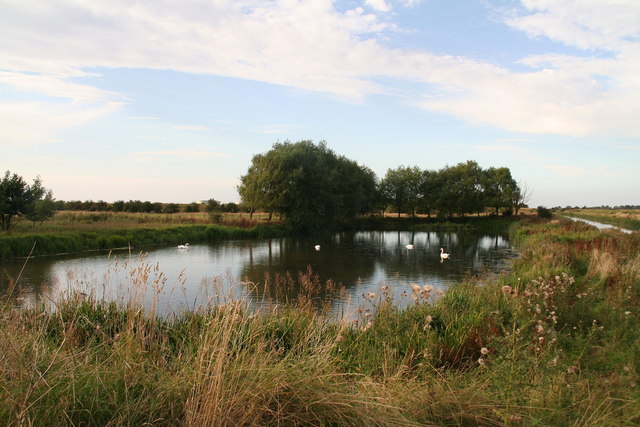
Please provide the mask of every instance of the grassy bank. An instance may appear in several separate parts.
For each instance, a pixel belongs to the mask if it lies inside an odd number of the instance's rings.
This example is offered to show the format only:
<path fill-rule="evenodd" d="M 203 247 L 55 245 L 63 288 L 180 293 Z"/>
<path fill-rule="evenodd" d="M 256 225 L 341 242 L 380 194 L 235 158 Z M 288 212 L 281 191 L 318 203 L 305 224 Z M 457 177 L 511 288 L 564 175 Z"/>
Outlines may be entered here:
<path fill-rule="evenodd" d="M 10 299 L 0 306 L 0 423 L 12 425 L 314 425 L 637 425 L 640 421 L 640 235 L 598 231 L 583 224 L 556 220 L 512 225 L 512 237 L 523 252 L 512 273 L 481 285 L 471 277 L 436 300 L 428 283 L 413 286 L 416 304 L 404 310 L 395 309 L 385 288 L 369 296 L 356 321 L 337 321 L 310 306 L 321 285 L 310 273 L 297 276 L 307 293 L 286 306 L 255 316 L 238 301 L 163 320 L 144 313 L 133 304 L 122 306 L 74 296 L 58 303 L 56 309 L 13 310 Z M 140 289 L 153 288 L 140 277 Z"/>
<path fill-rule="evenodd" d="M 54 233 L 7 235 L 0 236 L 0 260 L 27 257 L 33 249 L 32 256 L 39 256 L 132 247 L 137 250 L 141 247 L 148 247 L 154 245 L 175 245 L 187 242 L 202 242 L 229 239 L 252 238 L 259 238 L 283 235 L 287 232 L 282 227 L 262 225 L 244 228 L 216 225 L 185 225 L 183 226 L 147 228 L 143 227 L 116 229 L 103 229 L 97 228 L 92 231 L 58 232 Z"/>

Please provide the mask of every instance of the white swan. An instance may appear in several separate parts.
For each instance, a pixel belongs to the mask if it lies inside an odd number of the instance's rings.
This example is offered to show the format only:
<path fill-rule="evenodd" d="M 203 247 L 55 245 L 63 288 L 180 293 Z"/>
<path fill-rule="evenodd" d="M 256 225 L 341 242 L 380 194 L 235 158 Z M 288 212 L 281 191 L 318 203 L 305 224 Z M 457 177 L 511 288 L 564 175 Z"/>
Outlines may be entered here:
<path fill-rule="evenodd" d="M 320 245 L 315 245 L 314 247 L 316 251 L 320 251 L 321 247 Z"/>
<path fill-rule="evenodd" d="M 441 248 L 440 251 L 440 256 L 441 260 L 448 259 L 450 255 L 449 253 L 445 253 L 443 248 Z"/>
<path fill-rule="evenodd" d="M 414 249 L 414 245 L 412 244 L 409 244 L 405 245 L 406 248 L 410 250 L 413 249 Z"/>
<path fill-rule="evenodd" d="M 177 248 L 180 249 L 189 249 L 189 243 L 185 243 L 184 245 L 178 245 Z"/>

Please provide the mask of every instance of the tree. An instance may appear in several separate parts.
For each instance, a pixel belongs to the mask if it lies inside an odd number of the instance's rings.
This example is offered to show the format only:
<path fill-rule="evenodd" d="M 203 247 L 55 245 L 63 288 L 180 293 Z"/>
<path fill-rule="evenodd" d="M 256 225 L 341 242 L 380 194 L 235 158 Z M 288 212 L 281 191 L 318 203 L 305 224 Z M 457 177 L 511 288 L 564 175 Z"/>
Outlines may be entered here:
<path fill-rule="evenodd" d="M 499 215 L 501 208 L 511 208 L 513 195 L 517 189 L 517 185 L 515 181 L 512 177 L 509 168 L 504 167 L 500 168 L 495 168 L 491 167 L 484 172 L 483 176 L 484 182 L 485 198 L 487 206 L 490 206 L 495 209 L 495 214 Z"/>
<path fill-rule="evenodd" d="M 511 195 L 511 201 L 514 212 L 517 217 L 519 209 L 523 207 L 527 207 L 528 202 L 533 192 L 526 182 L 522 185 L 517 185 Z"/>
<path fill-rule="evenodd" d="M 314 230 L 329 226 L 337 221 L 348 220 L 372 210 L 375 197 L 375 174 L 370 170 L 342 156 L 338 156 L 322 142 L 316 145 L 311 141 L 275 143 L 270 151 L 254 156 L 246 174 L 242 176 L 238 191 L 243 203 L 250 206 L 251 211 L 259 208 L 271 213 L 280 213 L 284 222 L 299 230 Z"/>
<path fill-rule="evenodd" d="M 51 193 L 43 187 L 39 177 L 36 178 L 31 186 L 26 183 L 23 178 L 7 170 L 4 177 L 0 179 L 0 222 L 2 229 L 6 231 L 10 229 L 13 221 L 34 212 L 34 203 Z M 53 203 L 53 199 L 51 195 L 51 203 Z"/>
<path fill-rule="evenodd" d="M 422 178 L 422 173 L 418 167 L 406 167 L 402 166 L 395 169 L 388 169 L 386 175 L 382 180 L 380 186 L 381 192 L 386 201 L 397 209 L 398 217 L 400 216 L 401 212 L 406 211 L 411 212 L 415 217 L 415 211 L 420 203 L 420 190 Z"/>
<path fill-rule="evenodd" d="M 163 211 L 165 213 L 172 214 L 174 213 L 178 213 L 179 211 L 179 205 L 175 203 L 169 203 L 165 205 L 164 204 Z"/>
<path fill-rule="evenodd" d="M 432 212 L 438 208 L 438 197 L 439 191 L 438 172 L 429 170 L 423 170 L 419 188 L 420 198 L 420 202 L 419 209 L 430 217 L 431 217 Z"/>
<path fill-rule="evenodd" d="M 41 224 L 46 220 L 52 218 L 56 210 L 56 203 L 51 190 L 47 190 L 42 198 L 38 199 L 33 202 L 31 206 L 25 214 L 25 217 L 33 222 L 35 228 L 36 221 Z"/>

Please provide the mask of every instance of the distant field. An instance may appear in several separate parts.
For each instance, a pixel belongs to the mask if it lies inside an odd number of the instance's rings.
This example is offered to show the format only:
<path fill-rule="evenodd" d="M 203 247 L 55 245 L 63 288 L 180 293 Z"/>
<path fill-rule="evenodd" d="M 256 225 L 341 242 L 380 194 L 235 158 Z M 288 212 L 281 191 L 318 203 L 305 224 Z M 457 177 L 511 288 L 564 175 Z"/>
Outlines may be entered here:
<path fill-rule="evenodd" d="M 613 210 L 607 209 L 571 209 L 561 211 L 561 214 L 600 222 L 615 225 L 632 230 L 640 230 L 640 210 L 626 209 Z"/>
<path fill-rule="evenodd" d="M 165 227 L 184 225 L 206 225 L 214 223 L 207 212 L 165 214 L 161 213 L 98 212 L 81 211 L 58 211 L 53 218 L 40 224 L 34 224 L 29 221 L 23 220 L 19 222 L 12 228 L 11 234 L 18 234 L 64 232 L 107 230 L 146 227 L 144 228 Z M 219 224 L 245 228 L 249 228 L 253 226 L 266 223 L 268 219 L 268 213 L 257 213 L 250 219 L 248 213 L 224 213 Z"/>

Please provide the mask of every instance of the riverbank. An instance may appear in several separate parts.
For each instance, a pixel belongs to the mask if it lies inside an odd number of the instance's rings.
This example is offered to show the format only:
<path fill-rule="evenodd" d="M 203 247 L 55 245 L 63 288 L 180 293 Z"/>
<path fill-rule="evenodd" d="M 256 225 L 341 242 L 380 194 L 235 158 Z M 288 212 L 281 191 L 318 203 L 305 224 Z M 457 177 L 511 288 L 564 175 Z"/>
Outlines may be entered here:
<path fill-rule="evenodd" d="M 244 217 L 234 217 L 220 224 L 212 224 L 202 223 L 167 226 L 165 222 L 171 215 L 153 214 L 115 214 L 111 213 L 101 214 L 84 213 L 73 215 L 66 212 L 57 218 L 55 223 L 42 228 L 47 232 L 37 232 L 27 229 L 10 234 L 0 235 L 0 260 L 22 259 L 30 256 L 42 256 L 99 251 L 131 249 L 138 252 L 141 247 L 215 241 L 230 239 L 255 239 L 291 235 L 293 231 L 276 222 L 272 223 L 250 220 Z M 509 226 L 515 220 L 496 217 L 470 217 L 444 221 L 433 218 L 398 218 L 366 217 L 355 222 L 336 225 L 336 230 L 398 230 L 431 231 L 437 230 L 452 231 L 478 230 L 488 232 L 505 233 Z M 198 214 L 183 217 L 180 221 L 206 221 L 206 217 Z"/>
<path fill-rule="evenodd" d="M 8 300 L 0 306 L 0 336 L 4 342 L 0 360 L 0 420 L 6 424 L 55 425 L 59 424 L 250 425 L 637 425 L 640 421 L 640 254 L 640 236 L 596 230 L 582 223 L 560 221 L 542 222 L 529 219 L 511 226 L 511 237 L 522 253 L 512 272 L 483 285 L 470 277 L 437 299 L 426 283 L 415 284 L 415 305 L 403 310 L 394 308 L 384 287 L 369 297 L 356 322 L 337 321 L 310 306 L 321 284 L 310 274 L 300 274 L 297 280 L 305 283 L 306 294 L 287 305 L 255 316 L 237 301 L 164 321 L 137 309 L 135 304 L 120 306 L 93 300 L 90 296 L 74 295 L 58 303 L 56 312 L 35 306 L 32 310 L 14 310 Z M 139 289 L 154 289 L 141 274 Z"/>

